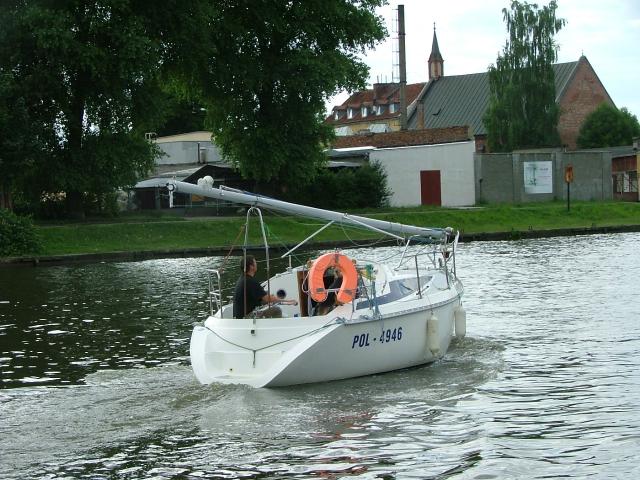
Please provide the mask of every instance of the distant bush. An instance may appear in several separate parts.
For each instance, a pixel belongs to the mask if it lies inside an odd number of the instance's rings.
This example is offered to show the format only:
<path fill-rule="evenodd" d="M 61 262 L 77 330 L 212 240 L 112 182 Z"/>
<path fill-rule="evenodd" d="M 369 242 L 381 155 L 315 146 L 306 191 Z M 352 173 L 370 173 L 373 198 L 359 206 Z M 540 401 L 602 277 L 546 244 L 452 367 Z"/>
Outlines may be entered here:
<path fill-rule="evenodd" d="M 116 191 L 106 193 L 86 195 L 84 201 L 84 211 L 89 216 L 95 216 L 111 218 L 119 216 L 119 210 Z"/>
<path fill-rule="evenodd" d="M 14 211 L 20 215 L 32 216 L 33 218 L 45 220 L 63 220 L 71 218 L 65 200 L 65 194 L 61 192 L 50 194 L 42 194 L 38 200 L 26 198 L 18 193 L 14 198 Z M 120 214 L 117 192 L 109 192 L 98 194 L 84 194 L 82 202 L 82 210 L 87 217 L 98 217 L 111 218 L 116 217 Z"/>
<path fill-rule="evenodd" d="M 0 256 L 16 256 L 33 253 L 38 253 L 41 249 L 41 243 L 30 218 L 18 216 L 6 209 L 0 208 Z"/>
<path fill-rule="evenodd" d="M 365 208 L 378 208 L 387 206 L 391 193 L 387 187 L 386 174 L 383 167 L 377 163 L 372 163 L 357 168 L 327 169 L 322 169 L 318 174 L 312 184 L 290 193 L 289 200 L 306 205 L 333 210 L 339 210 Z"/>
<path fill-rule="evenodd" d="M 619 110 L 614 106 L 604 103 L 602 103 L 599 107 L 588 115 L 581 126 L 577 140 L 577 146 L 580 148 L 593 148 L 612 147 L 632 144 L 633 138 L 640 134 L 640 124 L 636 116 L 623 107 Z"/>

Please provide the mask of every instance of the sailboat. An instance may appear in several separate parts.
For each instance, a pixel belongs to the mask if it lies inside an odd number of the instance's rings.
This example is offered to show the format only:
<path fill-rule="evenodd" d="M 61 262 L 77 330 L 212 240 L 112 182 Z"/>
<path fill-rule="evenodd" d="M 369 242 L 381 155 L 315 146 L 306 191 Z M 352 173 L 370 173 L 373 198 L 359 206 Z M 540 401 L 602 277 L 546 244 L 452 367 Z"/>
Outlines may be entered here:
<path fill-rule="evenodd" d="M 463 337 L 466 332 L 466 313 L 462 305 L 463 286 L 456 269 L 456 255 L 459 233 L 450 228 L 429 228 L 390 222 L 310 207 L 224 187 L 214 187 L 212 177 L 203 177 L 197 185 L 173 180 L 167 183 L 172 206 L 174 193 L 190 194 L 247 205 L 246 249 L 249 218 L 254 214 L 260 221 L 267 265 L 271 260 L 261 209 L 318 219 L 327 223 L 281 256 L 289 259 L 289 266 L 267 279 L 262 285 L 269 295 L 296 300 L 278 305 L 280 318 L 262 316 L 260 307 L 244 318 L 235 318 L 233 302 L 225 303 L 220 271 L 211 270 L 209 281 L 210 314 L 204 322 L 193 327 L 190 345 L 191 365 L 196 378 L 202 384 L 221 383 L 244 384 L 254 387 L 278 387 L 351 378 L 403 369 L 433 362 L 445 355 L 454 336 Z M 395 256 L 383 262 L 366 258 L 352 258 L 347 251 L 332 250 L 305 264 L 294 266 L 292 262 L 294 252 L 309 242 L 321 231 L 333 224 L 361 227 L 395 238 L 400 243 Z M 330 272 L 343 278 L 336 287 L 327 277 Z M 319 308 L 331 294 L 336 301 L 327 309 Z M 266 310 L 275 305 L 265 305 Z"/>

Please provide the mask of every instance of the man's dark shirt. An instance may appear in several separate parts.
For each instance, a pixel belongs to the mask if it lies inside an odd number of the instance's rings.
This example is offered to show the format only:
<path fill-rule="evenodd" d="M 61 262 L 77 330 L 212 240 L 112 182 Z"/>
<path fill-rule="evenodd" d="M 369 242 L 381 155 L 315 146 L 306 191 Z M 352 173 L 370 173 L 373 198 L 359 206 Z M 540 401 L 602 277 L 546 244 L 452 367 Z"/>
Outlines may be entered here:
<path fill-rule="evenodd" d="M 327 307 L 331 307 L 335 306 L 336 302 L 336 298 L 337 294 L 333 291 L 328 293 L 327 297 L 324 301 L 319 304 L 320 306 L 325 308 Z M 342 276 L 335 276 L 332 282 L 327 289 L 330 290 L 336 290 L 340 288 L 342 284 L 343 278 Z"/>
<path fill-rule="evenodd" d="M 258 306 L 261 304 L 261 299 L 267 294 L 258 281 L 254 277 L 247 275 L 243 275 L 238 280 L 235 288 L 234 297 L 234 305 L 233 310 L 235 318 L 244 318 Z M 246 305 L 245 302 L 245 279 L 246 281 Z"/>

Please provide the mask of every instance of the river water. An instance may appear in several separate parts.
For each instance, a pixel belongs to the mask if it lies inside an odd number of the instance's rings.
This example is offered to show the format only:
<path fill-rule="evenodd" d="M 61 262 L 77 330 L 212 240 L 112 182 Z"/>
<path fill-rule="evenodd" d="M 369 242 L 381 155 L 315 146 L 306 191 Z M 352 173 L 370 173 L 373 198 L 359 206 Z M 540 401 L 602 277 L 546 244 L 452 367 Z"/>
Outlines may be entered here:
<path fill-rule="evenodd" d="M 187 356 L 192 323 L 206 318 L 206 269 L 221 265 L 223 258 L 178 259 L 37 268 L 0 268 L 0 478 L 32 479 L 245 478 L 420 478 L 640 478 L 640 471 L 640 233 L 462 244 L 456 264 L 466 288 L 464 303 L 468 313 L 467 338 L 454 341 L 446 357 L 433 365 L 380 375 L 314 385 L 258 390 L 243 386 L 199 385 L 192 376 Z M 381 248 L 372 254 L 385 257 L 390 250 Z"/>

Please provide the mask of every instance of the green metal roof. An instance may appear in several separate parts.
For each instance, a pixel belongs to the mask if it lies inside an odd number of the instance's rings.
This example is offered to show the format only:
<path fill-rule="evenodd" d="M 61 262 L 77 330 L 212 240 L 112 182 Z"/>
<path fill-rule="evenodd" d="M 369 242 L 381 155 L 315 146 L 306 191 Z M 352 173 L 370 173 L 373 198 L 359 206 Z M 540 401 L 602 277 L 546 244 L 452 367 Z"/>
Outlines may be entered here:
<path fill-rule="evenodd" d="M 489 105 L 489 72 L 480 73 L 454 76 L 444 76 L 430 82 L 425 93 L 419 101 L 424 105 L 424 128 L 444 128 L 452 126 L 469 126 L 474 135 L 487 133 L 482 119 Z M 576 62 L 553 64 L 556 88 L 556 101 L 562 95 L 578 64 L 577 60 Z M 417 114 L 419 110 L 415 109 L 409 119 L 408 124 L 409 129 L 417 129 Z"/>

